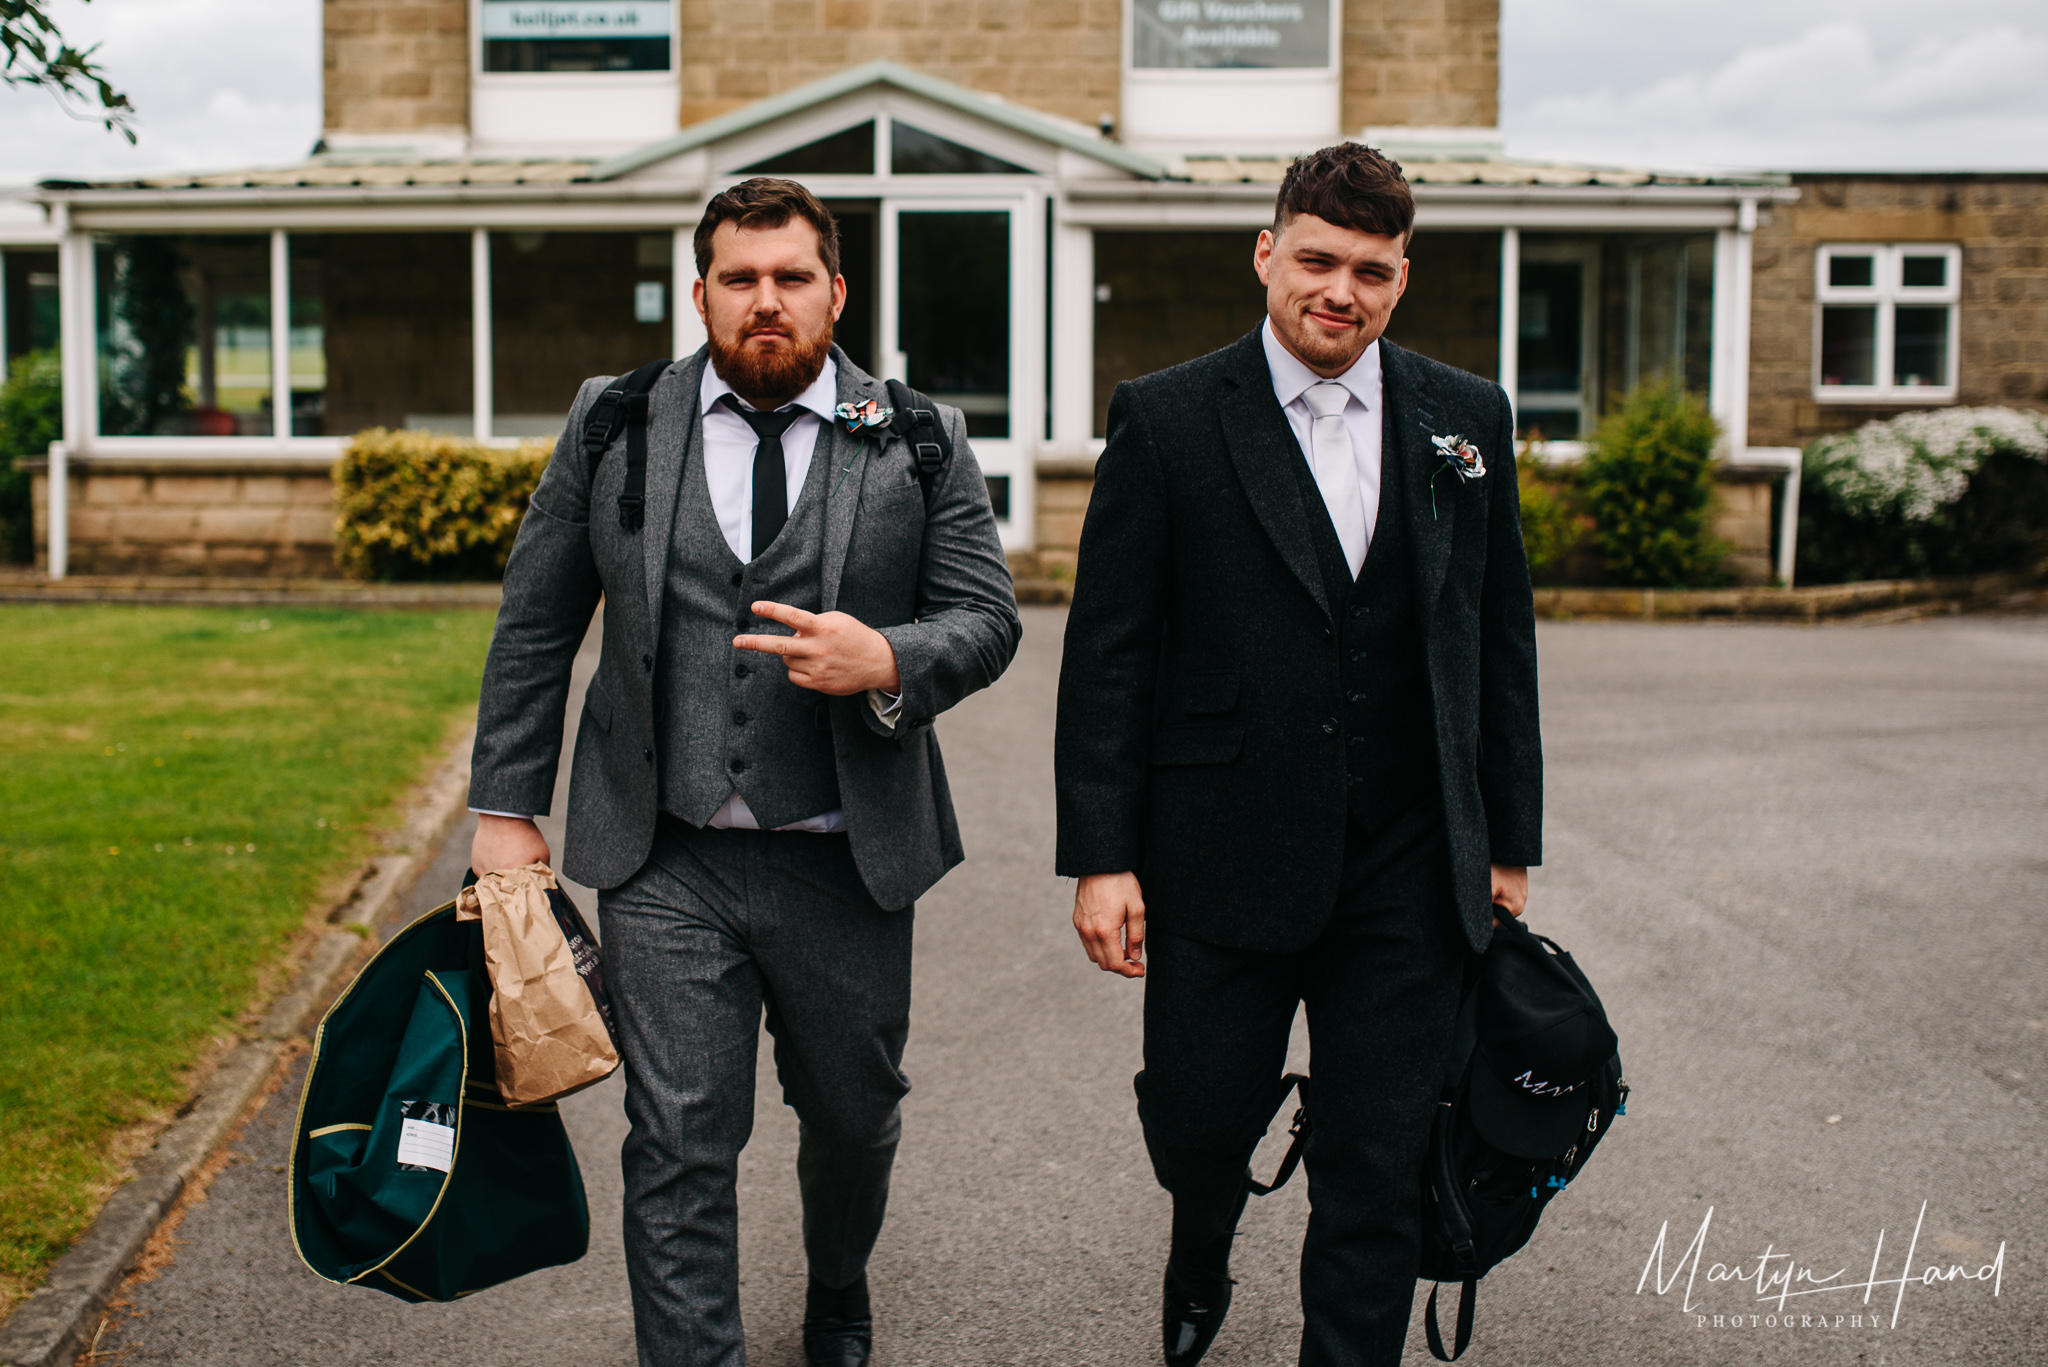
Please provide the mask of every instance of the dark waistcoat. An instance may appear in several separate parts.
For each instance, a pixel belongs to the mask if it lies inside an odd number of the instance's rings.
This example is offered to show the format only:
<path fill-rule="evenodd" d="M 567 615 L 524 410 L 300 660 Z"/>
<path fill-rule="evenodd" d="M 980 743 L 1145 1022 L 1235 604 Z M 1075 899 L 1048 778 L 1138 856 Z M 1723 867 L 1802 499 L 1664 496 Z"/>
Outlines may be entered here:
<path fill-rule="evenodd" d="M 754 601 L 771 600 L 813 612 L 820 611 L 826 460 L 814 458 L 790 519 L 764 554 L 744 566 L 733 554 L 717 524 L 700 453 L 686 462 L 667 563 L 655 698 L 663 810 L 701 827 L 736 788 L 764 829 L 786 825 L 842 806 L 825 697 L 789 682 L 784 666 L 774 656 L 733 650 L 732 637 L 756 629 L 785 630 L 748 610 Z"/>
<path fill-rule="evenodd" d="M 1360 573 L 1354 581 L 1307 459 L 1295 462 L 1312 536 L 1337 628 L 1344 707 L 1349 807 L 1368 835 L 1383 832 L 1399 820 L 1440 816 L 1433 726 L 1424 647 L 1414 596 L 1407 488 L 1397 443 L 1383 425 L 1381 490 L 1372 538 Z"/>

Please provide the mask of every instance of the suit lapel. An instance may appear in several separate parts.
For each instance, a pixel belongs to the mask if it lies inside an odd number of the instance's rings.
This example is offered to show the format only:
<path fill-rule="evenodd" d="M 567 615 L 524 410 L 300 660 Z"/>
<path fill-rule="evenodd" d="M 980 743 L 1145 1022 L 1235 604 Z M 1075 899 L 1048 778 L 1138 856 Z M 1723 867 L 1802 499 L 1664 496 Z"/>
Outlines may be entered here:
<path fill-rule="evenodd" d="M 669 402 L 650 402 L 646 478 L 646 514 L 640 540 L 647 594 L 650 652 L 658 651 L 663 615 L 664 579 L 684 469 L 701 444 L 700 382 L 709 351 L 701 348 L 695 355 L 672 366 L 657 383 L 654 394 L 674 385 Z"/>
<path fill-rule="evenodd" d="M 1391 445 L 1382 458 L 1402 461 L 1418 611 L 1426 623 L 1439 592 L 1448 566 L 1456 514 L 1458 477 L 1443 470 L 1444 460 L 1429 438 L 1446 432 L 1428 394 L 1419 386 L 1410 354 L 1382 338 L 1381 346 L 1383 391 L 1389 412 L 1384 430 Z"/>
<path fill-rule="evenodd" d="M 1326 614 L 1331 614 L 1327 593 L 1316 558 L 1307 513 L 1293 466 L 1303 458 L 1275 395 L 1258 330 L 1236 344 L 1231 388 L 1218 402 L 1224 437 L 1242 486 L 1262 526 L 1287 566 Z"/>
<path fill-rule="evenodd" d="M 829 421 L 820 433 L 812 462 L 827 462 L 821 575 L 821 610 L 836 611 L 837 599 L 865 472 L 852 470 L 885 439 L 879 434 L 850 435 L 838 421 Z M 832 355 L 837 367 L 837 401 L 859 405 L 869 399 L 886 406 L 886 393 L 882 384 L 861 370 L 835 344 Z"/>

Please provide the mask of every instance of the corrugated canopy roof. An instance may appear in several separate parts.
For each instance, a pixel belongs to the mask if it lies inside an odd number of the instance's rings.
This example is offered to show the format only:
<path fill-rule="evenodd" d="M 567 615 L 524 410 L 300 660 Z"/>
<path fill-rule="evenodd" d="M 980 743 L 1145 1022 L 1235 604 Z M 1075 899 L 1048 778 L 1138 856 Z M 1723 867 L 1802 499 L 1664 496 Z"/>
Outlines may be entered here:
<path fill-rule="evenodd" d="M 395 153 L 387 157 L 320 154 L 303 163 L 289 166 L 153 177 L 121 181 L 44 181 L 44 187 L 53 189 L 138 190 L 347 187 L 561 184 L 585 180 L 595 159 L 426 159 Z"/>

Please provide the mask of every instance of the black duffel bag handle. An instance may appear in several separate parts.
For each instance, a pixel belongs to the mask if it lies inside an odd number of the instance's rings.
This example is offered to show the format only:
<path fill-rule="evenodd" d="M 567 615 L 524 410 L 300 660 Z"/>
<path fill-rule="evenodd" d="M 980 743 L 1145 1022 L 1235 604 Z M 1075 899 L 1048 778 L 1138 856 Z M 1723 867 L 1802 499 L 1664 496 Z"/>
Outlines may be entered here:
<path fill-rule="evenodd" d="M 1289 1073 L 1281 1079 L 1269 1114 L 1276 1115 L 1290 1093 L 1300 1089 L 1302 1104 L 1298 1106 L 1289 1127 L 1291 1141 L 1271 1183 L 1259 1183 L 1247 1166 L 1246 1181 L 1251 1193 L 1262 1196 L 1279 1189 L 1287 1183 L 1299 1165 L 1312 1125 L 1306 1103 L 1307 1075 Z"/>

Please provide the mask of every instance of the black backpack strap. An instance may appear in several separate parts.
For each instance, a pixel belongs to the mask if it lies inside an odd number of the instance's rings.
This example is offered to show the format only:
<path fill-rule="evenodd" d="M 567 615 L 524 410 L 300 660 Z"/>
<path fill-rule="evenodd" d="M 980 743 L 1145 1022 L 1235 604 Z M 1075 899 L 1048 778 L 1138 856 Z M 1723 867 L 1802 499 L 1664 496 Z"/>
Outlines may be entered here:
<path fill-rule="evenodd" d="M 1306 1100 L 1306 1086 L 1308 1079 L 1305 1075 L 1288 1074 L 1283 1077 L 1278 1098 L 1272 1109 L 1276 1113 L 1290 1091 L 1300 1088 L 1301 1101 L 1290 1124 L 1291 1141 L 1272 1182 L 1263 1184 L 1256 1180 L 1247 1168 L 1246 1181 L 1252 1193 L 1263 1196 L 1283 1187 L 1291 1177 L 1299 1164 L 1312 1127 Z"/>
<path fill-rule="evenodd" d="M 933 401 L 898 380 L 891 379 L 885 382 L 892 412 L 888 430 L 907 440 L 927 508 L 931 505 L 936 479 L 953 457 L 952 443 Z"/>
<path fill-rule="evenodd" d="M 1462 1283 L 1452 1351 L 1446 1354 L 1437 1320 L 1437 1296 L 1438 1286 L 1434 1283 L 1426 1305 L 1424 1325 L 1427 1341 L 1433 1355 L 1437 1360 L 1447 1362 L 1456 1360 L 1466 1349 L 1470 1342 L 1476 1305 L 1476 1279 L 1467 1279 Z"/>
<path fill-rule="evenodd" d="M 648 392 L 672 362 L 666 358 L 649 363 L 616 380 L 600 395 L 586 415 L 581 438 L 593 484 L 598 465 L 623 426 L 627 436 L 627 471 L 619 499 L 620 527 L 630 532 L 640 530 L 644 517 Z"/>

